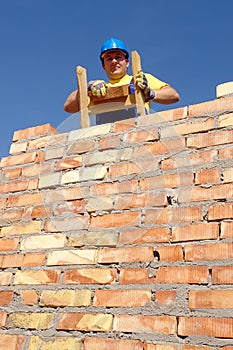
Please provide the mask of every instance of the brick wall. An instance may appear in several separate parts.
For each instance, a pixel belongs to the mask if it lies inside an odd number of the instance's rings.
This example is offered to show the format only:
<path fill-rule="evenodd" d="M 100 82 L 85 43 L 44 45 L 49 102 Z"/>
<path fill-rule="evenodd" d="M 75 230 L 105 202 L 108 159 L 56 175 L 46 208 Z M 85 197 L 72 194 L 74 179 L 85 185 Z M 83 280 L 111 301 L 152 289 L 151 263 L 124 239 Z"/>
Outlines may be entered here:
<path fill-rule="evenodd" d="M 191 106 L 162 112 L 132 120 L 123 121 L 60 134 L 49 124 L 38 126 L 15 132 L 9 156 L 1 159 L 0 169 L 0 350 L 76 350 L 192 350 L 233 349 L 233 219 L 233 97 L 229 96 Z"/>

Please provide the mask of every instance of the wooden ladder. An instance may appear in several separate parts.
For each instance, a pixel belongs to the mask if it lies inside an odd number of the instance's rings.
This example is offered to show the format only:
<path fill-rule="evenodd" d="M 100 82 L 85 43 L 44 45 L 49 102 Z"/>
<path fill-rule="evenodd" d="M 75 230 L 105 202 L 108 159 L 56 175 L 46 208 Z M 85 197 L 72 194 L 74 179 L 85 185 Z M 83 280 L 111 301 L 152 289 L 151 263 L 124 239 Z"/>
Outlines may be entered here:
<path fill-rule="evenodd" d="M 108 87 L 106 93 L 105 97 L 98 97 L 94 96 L 90 93 L 87 93 L 87 78 L 86 69 L 80 66 L 76 66 L 76 72 L 78 84 L 79 101 L 80 123 L 81 128 L 85 128 L 90 126 L 90 114 L 95 114 L 113 111 L 113 110 L 117 110 L 113 103 L 111 107 L 111 102 L 116 102 L 120 104 L 122 110 L 124 108 L 136 107 L 137 115 L 140 116 L 145 115 L 144 98 L 142 93 L 140 89 L 135 83 L 135 76 L 141 68 L 141 60 L 139 55 L 136 51 L 132 51 L 131 54 L 132 65 L 133 79 L 135 90 L 135 94 L 130 93 L 129 85 L 125 85 L 114 87 Z"/>

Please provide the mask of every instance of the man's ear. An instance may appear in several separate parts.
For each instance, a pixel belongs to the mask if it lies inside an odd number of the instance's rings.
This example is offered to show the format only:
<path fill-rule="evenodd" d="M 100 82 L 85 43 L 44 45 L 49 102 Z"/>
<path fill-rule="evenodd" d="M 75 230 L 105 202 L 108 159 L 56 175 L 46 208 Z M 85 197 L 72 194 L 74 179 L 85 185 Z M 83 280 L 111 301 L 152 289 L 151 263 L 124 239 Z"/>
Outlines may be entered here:
<path fill-rule="evenodd" d="M 128 69 L 130 63 L 128 59 L 127 60 L 126 59 L 127 63 L 126 65 Z"/>

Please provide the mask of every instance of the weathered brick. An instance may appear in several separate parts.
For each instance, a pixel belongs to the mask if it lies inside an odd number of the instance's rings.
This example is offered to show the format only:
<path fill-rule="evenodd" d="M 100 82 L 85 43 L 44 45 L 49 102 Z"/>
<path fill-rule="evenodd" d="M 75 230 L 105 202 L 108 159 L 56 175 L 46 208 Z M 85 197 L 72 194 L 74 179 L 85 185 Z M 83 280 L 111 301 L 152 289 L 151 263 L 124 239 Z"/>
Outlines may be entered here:
<path fill-rule="evenodd" d="M 119 158 L 120 153 L 119 150 L 106 150 L 104 151 L 93 153 L 90 154 L 85 157 L 85 164 L 86 166 L 89 165 L 104 164 L 109 163 L 116 162 Z"/>
<path fill-rule="evenodd" d="M 73 169 L 81 166 L 82 164 L 82 156 L 76 156 L 78 157 L 63 158 L 62 160 L 58 161 L 57 165 L 56 170 L 60 170 Z"/>
<path fill-rule="evenodd" d="M 56 270 L 38 270 L 40 271 L 34 270 L 23 270 L 21 271 L 17 271 L 14 278 L 14 285 L 42 285 L 53 284 L 57 284 L 60 275 L 60 271 Z"/>
<path fill-rule="evenodd" d="M 12 272 L 0 272 L 0 286 L 3 285 L 10 285 L 12 278 Z"/>
<path fill-rule="evenodd" d="M 0 192 L 3 193 L 18 192 L 27 190 L 28 186 L 28 180 L 24 180 L 26 181 L 20 181 L 12 182 L 4 184 L 0 184 Z"/>
<path fill-rule="evenodd" d="M 188 172 L 186 173 L 182 173 L 168 174 L 156 176 L 154 177 L 144 178 L 140 180 L 140 187 L 141 191 L 148 191 L 160 189 L 162 190 L 165 188 L 173 188 L 185 186 L 193 185 L 194 181 L 194 176 L 192 172 Z"/>
<path fill-rule="evenodd" d="M 189 307 L 193 309 L 212 308 L 210 309 L 221 308 L 225 309 L 232 308 L 233 308 L 233 290 L 211 290 L 207 289 L 209 290 L 194 290 L 189 292 Z"/>
<path fill-rule="evenodd" d="M 88 203 L 87 201 L 86 209 L 88 212 L 92 212 L 100 210 L 113 210 L 114 208 L 114 203 L 113 205 L 114 199 L 114 198 L 109 196 L 109 197 L 106 196 L 104 197 L 89 198 Z"/>
<path fill-rule="evenodd" d="M 57 329 L 60 330 L 70 330 L 91 331 L 111 331 L 112 329 L 113 316 L 109 314 L 93 314 L 73 313 L 63 313 L 65 314 L 61 314 L 60 319 L 58 322 Z"/>
<path fill-rule="evenodd" d="M 29 141 L 28 145 L 28 149 L 31 150 L 35 149 L 46 148 L 48 146 L 49 142 L 50 136 L 42 136 L 44 137 L 37 138 L 33 140 Z"/>
<path fill-rule="evenodd" d="M 212 244 L 206 244 L 190 245 L 186 245 L 185 248 L 185 260 L 187 261 L 204 260 L 222 260 L 233 259 L 233 243 L 216 243 Z"/>
<path fill-rule="evenodd" d="M 0 334 L 0 350 L 22 350 L 24 345 L 26 341 L 26 336 L 13 334 Z"/>
<path fill-rule="evenodd" d="M 179 108 L 168 110 L 162 111 L 157 113 L 151 114 L 144 116 L 139 117 L 138 120 L 137 124 L 139 127 L 161 123 L 165 123 L 170 121 L 183 119 L 187 118 L 187 115 L 188 111 L 187 107 L 181 107 L 183 108 Z"/>
<path fill-rule="evenodd" d="M 77 217 L 61 218 L 54 218 L 51 220 L 46 220 L 44 227 L 45 231 L 50 233 L 54 232 L 69 231 L 73 231 L 79 229 L 87 229 L 88 227 L 89 217 L 87 216 L 75 216 Z"/>
<path fill-rule="evenodd" d="M 223 171 L 224 183 L 233 182 L 233 168 L 228 168 Z"/>
<path fill-rule="evenodd" d="M 219 155 L 219 159 L 221 160 L 225 160 L 232 159 L 233 157 L 233 149 L 232 145 L 228 145 L 227 147 L 219 149 L 218 151 Z"/>
<path fill-rule="evenodd" d="M 155 292 L 155 301 L 160 305 L 169 305 L 174 304 L 174 303 L 176 299 L 176 291 L 174 290 L 160 290 Z"/>
<path fill-rule="evenodd" d="M 42 306 L 54 307 L 73 306 L 77 307 L 80 306 L 87 306 L 91 304 L 91 291 L 87 290 L 73 290 L 64 289 L 60 290 L 46 290 L 42 291 L 39 304 Z"/>
<path fill-rule="evenodd" d="M 233 113 L 226 113 L 228 114 L 224 114 L 218 117 L 218 121 L 220 129 L 222 127 L 232 126 L 233 124 Z"/>
<path fill-rule="evenodd" d="M 110 135 L 112 136 L 102 137 L 99 141 L 98 146 L 99 150 L 103 150 L 110 149 L 118 148 L 120 144 L 120 138 L 117 136 L 116 136 Z"/>
<path fill-rule="evenodd" d="M 131 181 L 127 181 L 117 182 L 119 181 L 112 182 L 108 182 L 99 184 L 95 184 L 95 185 L 91 187 L 91 191 L 90 192 L 91 196 L 96 196 L 113 194 L 126 193 L 131 193 L 135 192 L 138 186 L 138 181 L 136 180 L 129 180 Z"/>
<path fill-rule="evenodd" d="M 34 329 L 38 329 L 45 330 L 49 328 L 53 321 L 54 317 L 54 315 L 49 313 L 25 313 L 21 312 L 23 313 L 11 313 L 8 317 L 7 326 L 10 328 L 15 328 Z"/>
<path fill-rule="evenodd" d="M 178 137 L 181 135 L 193 134 L 199 132 L 210 130 L 214 128 L 214 118 L 209 117 L 209 118 L 201 120 L 191 122 L 187 122 L 170 126 L 168 126 L 161 130 L 161 139 L 172 137 Z"/>
<path fill-rule="evenodd" d="M 36 291 L 34 290 L 22 290 L 20 293 L 20 295 L 22 299 L 22 301 L 24 305 L 28 305 L 32 306 L 33 305 L 37 305 L 38 301 L 38 296 Z"/>
<path fill-rule="evenodd" d="M 6 179 L 14 179 L 20 177 L 20 176 L 22 172 L 22 168 L 15 168 L 13 169 L 4 169 L 3 174 Z"/>
<path fill-rule="evenodd" d="M 212 283 L 215 284 L 233 284 L 233 266 L 214 266 L 212 272 Z"/>
<path fill-rule="evenodd" d="M 56 134 L 60 133 L 50 124 L 49 123 L 45 124 L 33 127 L 27 128 L 23 130 L 19 130 L 14 132 L 13 139 L 13 141 L 17 141 L 21 139 L 25 139 L 30 138 L 37 136 L 48 134 Z"/>
<path fill-rule="evenodd" d="M 13 291 L 0 291 L 0 304 L 1 306 L 8 305 L 10 304 L 13 299 L 14 293 Z"/>
<path fill-rule="evenodd" d="M 92 265 L 96 263 L 97 259 L 97 250 L 93 249 L 89 249 L 87 250 L 63 250 L 53 251 L 48 254 L 47 264 L 48 266 L 55 265 L 61 265 L 86 264 L 90 264 Z"/>
<path fill-rule="evenodd" d="M 141 315 L 115 315 L 114 320 L 114 325 L 113 327 L 114 331 L 123 332 L 136 332 L 134 333 L 151 332 L 161 334 L 176 334 L 176 330 L 177 326 L 176 321 L 176 317 L 172 316 L 163 316 Z"/>
<path fill-rule="evenodd" d="M 86 128 L 73 130 L 69 133 L 68 139 L 69 143 L 71 141 L 83 139 L 101 135 L 109 134 L 111 126 L 110 122 L 106 124 L 98 125 Z"/>
<path fill-rule="evenodd" d="M 232 331 L 233 327 L 233 318 L 227 318 L 205 317 L 179 317 L 178 330 L 178 335 L 183 336 L 206 336 L 220 338 L 233 338 L 233 333 Z"/>
<path fill-rule="evenodd" d="M 202 148 L 214 146 L 228 144 L 233 142 L 233 130 L 223 130 L 221 131 L 216 131 L 206 134 L 200 134 L 193 136 L 189 136 L 187 139 L 187 147 L 193 148 L 197 149 Z"/>
<path fill-rule="evenodd" d="M 116 246 L 118 242 L 118 233 L 113 231 L 104 232 L 98 231 L 100 232 L 91 231 L 87 231 L 89 232 L 80 232 L 70 235 L 68 239 L 68 246 L 73 246 L 77 247 L 86 246 Z"/>
<path fill-rule="evenodd" d="M 150 209 L 146 210 L 145 215 L 145 225 L 156 224 L 179 223 L 182 222 L 193 222 L 197 221 L 202 220 L 202 215 L 201 208 L 197 207 L 177 207 L 179 208 L 175 208 L 169 209 L 171 208 L 155 209 Z"/>
<path fill-rule="evenodd" d="M 17 250 L 18 246 L 19 240 L 18 238 L 9 238 L 4 239 L 0 238 L 0 251 L 3 252 L 9 251 L 13 251 Z"/>
<path fill-rule="evenodd" d="M 145 261 L 149 261 L 153 260 L 154 257 L 153 252 L 153 248 L 151 247 L 132 247 L 128 248 L 104 248 L 99 250 L 99 254 L 98 261 L 100 263 L 104 263 L 123 262 L 132 262 Z"/>
<path fill-rule="evenodd" d="M 207 284 L 208 282 L 209 271 L 207 266 L 164 266 L 159 268 L 156 274 L 156 282 L 159 283 L 172 283 L 203 284 Z"/>
<path fill-rule="evenodd" d="M 76 170 L 72 170 L 67 172 L 63 175 L 62 174 L 61 184 L 65 184 L 72 183 L 87 181 L 104 179 L 107 174 L 107 167 L 103 166 L 94 166 L 96 167 L 84 168 Z"/>
<path fill-rule="evenodd" d="M 216 97 L 218 98 L 226 96 L 233 93 L 233 82 L 231 81 L 229 82 L 223 83 L 216 86 Z"/>
<path fill-rule="evenodd" d="M 227 97 L 223 99 L 221 99 L 213 100 L 192 105 L 189 106 L 189 116 L 195 116 L 208 114 L 214 112 L 223 111 L 227 111 L 232 108 L 232 97 Z"/>
<path fill-rule="evenodd" d="M 159 260 L 162 261 L 182 261 L 183 259 L 183 253 L 182 246 L 180 245 L 172 245 L 168 246 L 161 246 L 156 248 L 156 251 L 159 255 Z"/>
<path fill-rule="evenodd" d="M 133 131 L 125 134 L 124 141 L 125 141 L 130 144 L 133 143 L 142 143 L 150 141 L 154 141 L 159 139 L 159 135 L 158 130 L 159 129 L 152 127 L 149 128 L 140 130 Z"/>
<path fill-rule="evenodd" d="M 76 154 L 80 154 L 85 153 L 94 149 L 95 145 L 95 141 L 93 139 L 90 139 L 86 140 L 79 140 L 77 141 L 68 148 L 68 155 Z"/>
<path fill-rule="evenodd" d="M 17 209 L 8 209 L 4 211 L 1 215 L 1 226 L 14 223 L 15 222 L 20 221 L 22 217 L 23 211 L 24 210 L 20 209 L 16 208 Z"/>
<path fill-rule="evenodd" d="M 33 219 L 35 219 L 45 217 L 51 217 L 52 215 L 52 210 L 51 206 L 46 205 L 43 205 L 39 206 L 35 206 L 32 208 L 31 217 Z"/>
<path fill-rule="evenodd" d="M 140 225 L 141 217 L 141 213 L 139 212 L 127 212 L 125 213 L 116 213 L 101 215 L 96 216 L 92 216 L 91 219 L 90 227 L 101 228 L 121 227 L 124 226 L 138 226 Z"/>
<path fill-rule="evenodd" d="M 51 235 L 48 235 L 32 236 L 25 238 L 21 241 L 20 250 L 27 250 L 40 249 L 44 249 L 61 248 L 65 246 L 66 238 L 66 236 L 61 234 L 55 234 Z"/>
<path fill-rule="evenodd" d="M 32 164 L 34 165 L 24 166 L 22 169 L 22 176 L 24 177 L 28 177 L 39 176 L 41 173 L 41 164 Z"/>
<path fill-rule="evenodd" d="M 152 294 L 150 290 L 96 290 L 95 293 L 93 301 L 93 305 L 95 306 L 116 307 L 136 307 L 143 306 L 150 302 L 151 302 Z"/>
<path fill-rule="evenodd" d="M 226 203 L 228 202 L 224 203 L 216 204 L 210 207 L 208 211 L 208 219 L 211 220 L 227 219 L 229 218 L 230 220 L 233 216 L 233 203 Z"/>
<path fill-rule="evenodd" d="M 210 169 L 203 169 L 196 172 L 196 178 L 195 183 L 198 184 L 213 183 L 220 182 L 220 169 L 218 168 L 214 168 Z"/>
<path fill-rule="evenodd" d="M 8 205 L 6 206 L 10 207 L 25 206 L 30 205 L 43 204 L 44 201 L 41 193 L 33 193 L 31 194 L 22 194 L 19 196 L 9 196 L 8 199 Z"/>
<path fill-rule="evenodd" d="M 4 236 L 10 236 L 30 234 L 36 233 L 40 233 L 41 231 L 41 222 L 37 221 L 31 221 L 31 222 L 19 224 L 12 225 L 7 227 L 3 227 L 1 231 L 1 234 Z"/>
<path fill-rule="evenodd" d="M 85 186 L 74 185 L 76 186 L 74 187 L 65 188 L 58 190 L 51 189 L 46 195 L 46 202 L 48 203 L 60 201 L 64 202 L 65 201 L 73 200 L 82 199 L 88 196 L 89 196 L 89 187 Z"/>
<path fill-rule="evenodd" d="M 222 222 L 221 225 L 221 238 L 233 238 L 233 222 Z"/>
<path fill-rule="evenodd" d="M 65 153 L 66 149 L 64 146 L 60 146 L 62 147 L 48 148 L 46 149 L 45 156 L 45 160 L 49 160 L 63 158 Z"/>
<path fill-rule="evenodd" d="M 172 241 L 187 241 L 200 240 L 213 239 L 217 239 L 219 235 L 219 227 L 218 223 L 200 223 L 202 224 L 197 224 L 181 226 L 173 227 L 172 230 Z"/>
<path fill-rule="evenodd" d="M 165 242 L 169 242 L 170 234 L 169 229 L 164 227 L 155 227 L 151 228 L 143 228 L 125 229 L 121 231 L 120 232 L 119 243 L 122 244 L 135 244 L 152 243 Z"/>
<path fill-rule="evenodd" d="M 82 346 L 82 340 L 81 338 L 73 337 L 65 337 L 59 336 L 54 339 L 55 338 L 48 338 L 47 336 L 45 341 L 40 338 L 32 335 L 29 346 L 26 350 L 38 350 L 36 349 L 45 350 L 56 350 L 59 348 L 63 350 L 81 350 Z"/>
<path fill-rule="evenodd" d="M 4 167 L 23 164 L 30 163 L 32 163 L 36 161 L 37 154 L 35 153 L 37 152 L 32 152 L 30 153 L 24 153 L 16 155 L 13 155 L 8 157 L 4 157 L 2 158 L 0 163 L 0 167 Z"/>
<path fill-rule="evenodd" d="M 143 344 L 140 340 L 117 339 L 113 338 L 101 338 L 89 337 L 85 337 L 84 342 L 84 349 L 87 350 L 94 350 L 92 349 L 99 350 L 110 350 L 108 349 L 115 350 L 142 350 L 144 349 Z"/>
<path fill-rule="evenodd" d="M 146 268 L 121 268 L 120 272 L 119 281 L 120 284 L 130 284 L 128 285 L 135 284 L 140 284 L 155 283 L 155 278 L 151 276 L 150 277 L 149 270 Z"/>
<path fill-rule="evenodd" d="M 54 187 L 56 187 L 60 182 L 60 176 L 61 178 L 59 171 L 58 173 L 54 173 L 46 175 L 41 175 L 39 179 L 39 189 Z"/>
<path fill-rule="evenodd" d="M 115 269 L 95 268 L 89 268 L 85 269 L 78 269 L 65 271 L 64 276 L 63 283 L 66 284 L 110 284 L 115 282 L 116 278 L 117 271 Z"/>

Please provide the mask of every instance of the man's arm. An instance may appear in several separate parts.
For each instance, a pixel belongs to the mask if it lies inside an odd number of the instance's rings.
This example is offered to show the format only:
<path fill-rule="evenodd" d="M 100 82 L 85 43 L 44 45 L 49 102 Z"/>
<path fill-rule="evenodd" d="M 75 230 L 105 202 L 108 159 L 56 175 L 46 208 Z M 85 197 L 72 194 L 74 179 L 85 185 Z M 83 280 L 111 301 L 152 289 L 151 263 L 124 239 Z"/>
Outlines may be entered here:
<path fill-rule="evenodd" d="M 79 99 L 78 90 L 75 90 L 69 95 L 65 103 L 64 104 L 64 110 L 69 113 L 75 113 L 79 111 L 80 109 L 79 103 Z"/>
<path fill-rule="evenodd" d="M 164 104 L 170 104 L 178 102 L 180 98 L 179 95 L 175 89 L 168 85 L 166 85 L 158 90 L 154 90 L 155 92 L 155 97 L 152 101 L 157 103 Z"/>

